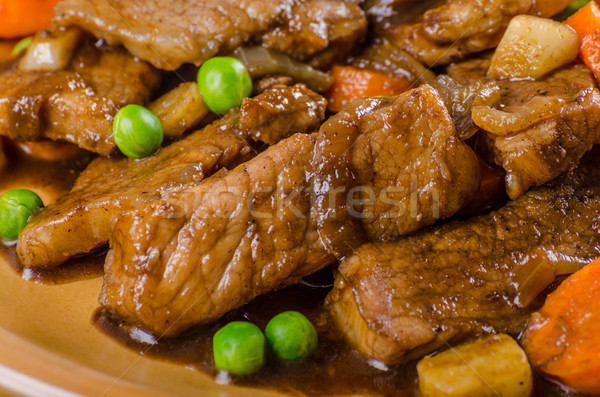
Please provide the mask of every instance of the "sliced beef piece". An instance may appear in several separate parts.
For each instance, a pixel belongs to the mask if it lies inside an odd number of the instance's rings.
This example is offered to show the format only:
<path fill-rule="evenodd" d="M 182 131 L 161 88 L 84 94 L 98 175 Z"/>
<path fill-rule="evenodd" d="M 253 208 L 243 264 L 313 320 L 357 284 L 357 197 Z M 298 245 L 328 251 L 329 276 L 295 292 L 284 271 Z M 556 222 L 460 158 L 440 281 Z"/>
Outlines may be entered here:
<path fill-rule="evenodd" d="M 197 324 L 207 323 L 244 304 L 258 295 L 293 282 L 335 261 L 335 256 L 361 239 L 360 219 L 365 217 L 377 219 L 398 233 L 435 222 L 435 193 L 439 194 L 440 210 L 444 215 L 459 205 L 462 197 L 477 189 L 479 170 L 476 157 L 464 143 L 459 142 L 446 109 L 433 89 L 425 86 L 395 98 L 360 99 L 325 123 L 317 136 L 294 136 L 271 147 L 263 153 L 233 170 L 219 174 L 179 193 L 125 213 L 114 224 L 105 269 L 105 279 L 101 302 L 111 313 L 160 335 L 175 335 Z M 376 192 L 392 186 L 391 199 L 398 199 L 397 208 L 392 201 L 378 200 L 375 205 L 348 209 L 344 196 L 356 185 L 362 187 L 354 192 Z M 383 226 L 371 226 L 376 220 L 368 220 L 367 225 L 381 235 Z M 410 198 L 411 174 L 416 178 L 414 197 Z M 329 194 L 340 194 L 344 200 L 334 201 Z M 313 208 L 314 194 L 320 203 Z M 356 181 L 350 177 L 356 171 Z M 360 220 L 353 224 L 351 217 Z M 390 220 L 383 219 L 389 212 Z"/>
<path fill-rule="evenodd" d="M 597 87 L 593 74 L 584 65 L 577 65 L 557 71 L 537 82 L 513 81 L 498 81 L 501 96 L 500 104 L 502 111 L 510 113 L 514 112 L 522 121 L 529 115 L 544 111 L 539 109 L 552 101 L 561 101 L 559 111 L 547 113 L 538 121 L 521 130 L 503 135 L 489 133 L 485 135 L 484 144 L 492 152 L 495 162 L 503 167 L 507 173 L 506 180 L 507 192 L 512 199 L 520 196 L 531 186 L 538 186 L 574 168 L 585 153 L 591 149 L 594 144 L 600 143 L 600 92 Z M 534 106 L 534 101 L 539 99 L 547 101 Z M 485 125 L 476 122 L 481 127 Z"/>
<path fill-rule="evenodd" d="M 433 1 L 416 4 L 403 1 L 390 2 L 384 1 L 374 2 L 368 12 L 377 22 L 376 30 L 383 36 L 395 43 L 428 66 L 442 65 L 464 58 L 470 54 L 495 47 L 499 42 L 512 17 L 522 14 L 528 14 L 549 17 L 559 12 L 570 4 L 570 0 L 547 1 L 521 0 L 499 0 L 495 1 L 479 0 L 448 0 L 444 1 Z M 428 8 L 423 12 L 423 6 Z"/>
<path fill-rule="evenodd" d="M 271 147 L 250 161 L 227 173 L 215 175 L 196 187 L 122 215 L 114 225 L 101 300 L 102 304 L 119 317 L 141 325 L 159 335 L 174 335 L 196 324 L 215 320 L 227 312 L 278 286 L 291 283 L 335 261 L 320 243 L 316 226 L 310 215 L 311 197 L 307 170 L 311 159 L 316 135 L 297 134 Z"/>
<path fill-rule="evenodd" d="M 574 168 L 583 156 L 595 144 L 600 143 L 600 94 L 593 73 L 582 64 L 571 65 L 555 71 L 536 81 L 492 80 L 484 77 L 490 62 L 484 59 L 468 61 L 448 68 L 449 75 L 461 83 L 471 86 L 488 82 L 481 86 L 480 98 L 475 99 L 472 115 L 476 125 L 485 132 L 480 146 L 492 162 L 502 166 L 506 171 L 506 189 L 511 199 L 515 199 L 528 190 L 530 186 L 539 186 Z"/>
<path fill-rule="evenodd" d="M 153 0 L 141 2 L 130 0 L 65 0 L 57 5 L 55 22 L 61 26 L 78 26 L 113 44 L 122 44 L 133 54 L 161 69 L 177 69 L 183 62 L 200 64 L 216 54 L 228 53 L 246 42 L 260 39 L 264 34 L 266 44 L 275 46 L 302 59 L 324 52 L 329 47 L 337 47 L 334 52 L 346 46 L 350 50 L 365 33 L 366 18 L 360 8 L 350 0 L 347 5 L 343 0 L 299 0 L 204 0 L 200 1 L 186 0 Z M 273 30 L 278 33 L 269 34 Z"/>
<path fill-rule="evenodd" d="M 367 20 L 362 10 L 358 5 L 337 0 L 309 0 L 295 6 L 290 17 L 285 24 L 277 27 L 262 37 L 263 44 L 267 47 L 281 51 L 303 61 L 307 61 L 313 58 L 311 63 L 316 67 L 329 65 L 334 61 L 338 61 L 355 49 L 365 36 L 367 29 Z"/>
<path fill-rule="evenodd" d="M 131 103 L 146 104 L 160 81 L 160 73 L 146 63 L 133 58 L 123 50 L 106 47 L 99 48 L 88 42 L 77 51 L 68 67 L 64 70 L 53 72 L 27 72 L 17 69 L 15 65 L 0 71 L 0 134 L 21 141 L 35 141 L 43 139 L 63 140 L 74 143 L 80 147 L 106 156 L 116 147 L 112 136 L 112 119 L 120 107 Z"/>
<path fill-rule="evenodd" d="M 334 288 L 327 300 L 327 304 L 339 328 L 351 343 L 363 354 L 391 365 L 426 354 L 450 343 L 455 343 L 481 333 L 506 332 L 515 334 L 521 331 L 527 317 L 537 307 L 536 298 L 559 274 L 571 272 L 600 256 L 600 152 L 594 151 L 573 173 L 567 174 L 543 187 L 536 188 L 497 211 L 462 222 L 457 221 L 423 231 L 394 243 L 362 245 L 356 252 L 341 263 Z"/>
<path fill-rule="evenodd" d="M 289 87 L 282 85 L 276 85 L 255 98 L 246 98 L 241 105 L 241 112 L 238 126 L 246 135 L 257 141 L 272 145 L 296 132 L 311 132 L 317 128 L 325 118 L 326 99 L 321 96 L 309 90 L 302 83 Z"/>
<path fill-rule="evenodd" d="M 64 0 L 57 5 L 55 23 L 61 26 L 78 26 L 114 45 L 122 44 L 135 56 L 148 61 L 157 67 L 164 69 L 176 69 L 183 63 L 201 63 L 218 53 L 231 51 L 258 34 L 266 31 L 292 9 L 292 0 L 165 0 L 134 1 L 130 0 Z"/>
<path fill-rule="evenodd" d="M 443 101 L 436 91 L 427 84 L 395 98 L 379 98 L 355 101 L 322 126 L 315 154 L 319 175 L 315 182 L 316 206 L 321 225 L 331 230 L 325 235 L 334 235 L 347 249 L 349 244 L 356 249 L 356 223 L 361 223 L 369 240 L 390 241 L 451 216 L 472 199 L 480 182 L 479 163 L 473 151 L 460 139 Z M 330 214 L 331 208 L 337 208 L 334 215 Z M 336 193 L 333 189 L 346 186 Z M 332 243 L 331 247 L 341 245 Z"/>
<path fill-rule="evenodd" d="M 493 51 L 487 51 L 481 56 L 464 61 L 450 64 L 446 68 L 446 74 L 462 84 L 471 84 L 477 82 L 481 82 L 486 83 L 494 80 L 486 75 L 490 66 Z"/>
<path fill-rule="evenodd" d="M 70 192 L 34 216 L 20 236 L 17 247 L 18 258 L 23 265 L 30 267 L 40 266 L 47 267 L 60 265 L 73 256 L 84 254 L 108 242 L 111 223 L 120 213 L 158 199 L 196 183 L 222 168 L 231 168 L 253 156 L 252 149 L 249 143 L 252 139 L 261 139 L 265 134 L 272 140 L 285 137 L 297 132 L 311 132 L 319 127 L 325 112 L 325 100 L 302 85 L 290 87 L 281 87 L 270 90 L 253 99 L 246 99 L 240 111 L 235 111 L 218 121 L 161 150 L 158 154 L 142 160 L 97 158 L 79 177 Z M 270 108 L 269 133 L 264 132 L 265 122 L 252 108 Z"/>

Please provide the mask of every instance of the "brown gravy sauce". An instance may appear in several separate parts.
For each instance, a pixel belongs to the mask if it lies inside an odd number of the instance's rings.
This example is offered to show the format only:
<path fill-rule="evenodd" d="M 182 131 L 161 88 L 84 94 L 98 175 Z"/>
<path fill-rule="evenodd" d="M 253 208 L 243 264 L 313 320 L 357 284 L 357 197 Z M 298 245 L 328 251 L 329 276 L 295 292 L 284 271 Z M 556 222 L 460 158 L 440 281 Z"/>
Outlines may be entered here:
<path fill-rule="evenodd" d="M 219 378 L 212 361 L 212 335 L 230 321 L 250 321 L 263 329 L 273 316 L 287 310 L 296 310 L 307 316 L 314 323 L 319 335 L 319 347 L 315 354 L 301 362 L 287 363 L 279 360 L 267 351 L 266 366 L 253 375 L 232 379 L 235 384 L 276 390 L 298 395 L 348 395 L 417 396 L 417 382 L 415 362 L 383 370 L 377 369 L 346 344 L 332 328 L 323 307 L 323 301 L 332 287 L 333 277 L 331 269 L 325 269 L 298 284 L 259 297 L 240 309 L 232 311 L 215 323 L 205 327 L 199 327 L 178 338 L 156 341 L 136 328 L 131 328 L 114 321 L 101 309 L 94 314 L 94 324 L 103 331 L 127 346 L 149 356 L 165 359 L 196 368 Z"/>
<path fill-rule="evenodd" d="M 90 314 L 93 324 L 107 336 L 118 341 L 125 347 L 144 355 L 181 364 L 207 373 L 219 380 L 250 387 L 274 390 L 293 395 L 364 395 L 387 396 L 419 396 L 416 361 L 389 368 L 369 361 L 348 346 L 332 326 L 322 304 L 333 283 L 333 273 L 331 269 L 325 269 L 307 278 L 300 283 L 259 297 L 240 309 L 234 310 L 213 324 L 196 328 L 177 338 L 167 339 L 158 339 L 137 328 L 123 324 L 100 309 Z M 268 352 L 265 367 L 253 375 L 229 379 L 217 373 L 212 362 L 212 335 L 226 323 L 238 320 L 250 321 L 263 329 L 273 316 L 287 310 L 297 310 L 306 315 L 316 327 L 319 335 L 319 347 L 313 355 L 304 361 L 292 363 L 281 362 Z M 1 172 L 0 188 L 34 187 L 54 198 L 69 189 L 81 169 L 88 163 L 84 160 L 60 164 L 35 160 L 12 153 L 9 160 L 9 166 Z M 47 270 L 23 269 L 16 260 L 15 247 L 7 247 L 0 244 L 0 254 L 24 279 L 45 284 L 57 285 L 101 276 L 106 249 L 102 249 L 84 257 L 73 259 L 59 268 Z M 536 396 L 576 396 L 557 385 L 536 376 Z"/>

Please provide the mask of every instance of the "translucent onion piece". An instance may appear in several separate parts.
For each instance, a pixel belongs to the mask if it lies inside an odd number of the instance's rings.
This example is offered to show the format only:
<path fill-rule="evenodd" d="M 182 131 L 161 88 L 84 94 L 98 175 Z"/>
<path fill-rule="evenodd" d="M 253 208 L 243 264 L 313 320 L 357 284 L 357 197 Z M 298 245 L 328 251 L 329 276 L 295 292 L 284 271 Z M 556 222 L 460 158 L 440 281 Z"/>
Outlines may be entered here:
<path fill-rule="evenodd" d="M 286 55 L 279 52 L 261 47 L 240 47 L 232 55 L 244 63 L 248 69 L 252 78 L 257 78 L 262 76 L 275 74 L 288 76 L 299 82 L 305 83 L 311 89 L 318 92 L 324 92 L 328 90 L 332 83 L 331 76 L 308 65 L 295 60 Z"/>
<path fill-rule="evenodd" d="M 444 101 L 446 107 L 450 113 L 460 138 L 464 140 L 470 138 L 478 131 L 478 127 L 474 123 L 471 117 L 471 108 L 474 101 L 482 89 L 482 82 L 477 82 L 467 85 L 463 85 L 451 77 L 446 75 L 440 75 L 435 80 L 430 83 L 438 92 Z"/>
<path fill-rule="evenodd" d="M 38 71 L 47 72 L 61 70 L 67 66 L 79 44 L 82 37 L 82 32 L 78 29 L 69 29 L 57 31 L 40 33 L 35 36 L 18 66 L 21 71 Z"/>
<path fill-rule="evenodd" d="M 525 308 L 529 306 L 537 297 L 541 293 L 555 280 L 555 272 L 554 265 L 543 250 L 536 250 L 535 252 L 525 257 L 513 276 L 513 280 L 512 284 L 515 288 L 517 293 L 514 302 L 518 307 Z"/>
<path fill-rule="evenodd" d="M 502 136 L 521 131 L 541 121 L 555 116 L 561 113 L 565 102 L 562 99 L 555 97 L 536 96 L 524 105 L 511 107 L 501 110 L 493 108 L 499 101 L 499 91 L 483 90 L 479 97 L 474 101 L 474 105 L 471 110 L 472 119 L 478 127 L 492 134 Z"/>

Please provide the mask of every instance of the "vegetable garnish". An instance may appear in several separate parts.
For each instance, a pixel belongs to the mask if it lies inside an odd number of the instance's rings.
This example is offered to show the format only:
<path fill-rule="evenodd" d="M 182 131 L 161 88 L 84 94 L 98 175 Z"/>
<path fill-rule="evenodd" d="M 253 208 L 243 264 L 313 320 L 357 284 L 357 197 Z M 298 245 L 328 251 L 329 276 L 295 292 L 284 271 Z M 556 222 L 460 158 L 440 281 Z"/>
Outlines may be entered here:
<path fill-rule="evenodd" d="M 553 19 L 562 22 L 564 21 L 576 12 L 581 8 L 588 4 L 591 0 L 576 0 L 568 6 L 560 13 L 553 17 Z"/>
<path fill-rule="evenodd" d="M 242 101 L 252 93 L 252 81 L 249 72 L 243 63 L 238 59 L 231 57 L 215 57 L 210 59 L 202 65 L 198 73 L 197 81 L 200 92 L 207 106 L 214 112 L 220 115 L 223 115 L 233 108 L 241 105 Z"/>
<path fill-rule="evenodd" d="M 578 38 L 576 33 L 563 24 L 550 19 L 527 15 L 518 15 L 511 20 L 503 37 L 493 55 L 488 73 L 491 77 L 510 79 L 536 79 L 576 59 L 578 46 Z"/>
<path fill-rule="evenodd" d="M 529 397 L 533 389 L 533 382 L 531 369 L 524 352 L 521 348 L 510 336 L 501 334 L 486 337 L 448 350 L 431 357 L 425 357 L 416 365 L 419 377 L 419 388 L 422 396 L 431 397 L 469 397 L 473 396 L 484 397 L 506 396 L 517 397 Z"/>
<path fill-rule="evenodd" d="M 138 159 L 146 157 L 156 152 L 161 146 L 163 139 L 163 128 L 160 121 L 150 110 L 138 105 L 130 104 L 120 109 L 115 116 L 113 123 L 113 132 L 115 141 L 122 153 L 131 158 Z"/>
<path fill-rule="evenodd" d="M 52 17 L 54 16 L 53 6 L 60 0 L 0 0 L 0 38 L 7 39 L 15 38 L 29 35 L 50 27 Z"/>
<path fill-rule="evenodd" d="M 26 50 L 31 44 L 33 37 L 32 35 L 21 40 L 16 44 L 11 53 L 11 57 L 12 55 L 13 57 L 17 56 L 22 52 Z"/>
<path fill-rule="evenodd" d="M 32 214 L 38 209 L 44 206 L 40 197 L 35 193 L 26 189 L 16 189 L 4 193 L 0 198 L 0 236 L 7 240 L 16 240 L 23 229 L 27 224 Z"/>
<path fill-rule="evenodd" d="M 228 324 L 215 333 L 213 337 L 213 351 L 215 366 L 218 370 L 226 371 L 235 375 L 242 375 L 249 374 L 256 371 L 264 365 L 265 337 L 261 330 L 256 326 L 248 322 L 237 321 Z"/>
<path fill-rule="evenodd" d="M 328 104 L 328 110 L 335 112 L 341 111 L 342 107 L 356 99 L 380 96 L 392 96 L 397 95 L 407 90 L 410 86 L 408 79 L 402 78 L 392 77 L 380 72 L 366 69 L 361 69 L 351 66 L 344 66 L 336 65 L 330 70 L 333 77 L 333 83 L 327 94 Z"/>
<path fill-rule="evenodd" d="M 305 83 L 309 88 L 318 92 L 323 92 L 328 90 L 332 82 L 332 78 L 326 73 L 314 68 L 307 64 L 296 60 L 287 55 L 274 50 L 258 46 L 252 47 L 239 47 L 232 55 L 242 61 L 247 68 L 252 79 L 256 79 L 268 75 L 279 75 L 291 77 L 294 81 Z"/>
<path fill-rule="evenodd" d="M 546 375 L 558 380 L 580 392 L 594 394 L 600 393 L 600 361 L 598 357 L 600 346 L 600 258 L 569 277 L 548 297 L 543 307 L 531 316 L 522 341 L 529 359 L 533 366 Z"/>
<path fill-rule="evenodd" d="M 279 314 L 270 320 L 265 329 L 266 338 L 275 354 L 281 359 L 289 361 L 295 361 L 303 359 L 307 357 L 317 348 L 318 340 L 317 333 L 313 325 L 305 316 L 298 312 L 294 311 L 288 311 Z"/>
<path fill-rule="evenodd" d="M 580 39 L 579 46 L 579 56 L 586 66 L 594 72 L 596 79 L 600 81 L 600 8 L 595 1 L 591 1 L 568 18 L 564 23 L 573 28 L 577 33 Z"/>

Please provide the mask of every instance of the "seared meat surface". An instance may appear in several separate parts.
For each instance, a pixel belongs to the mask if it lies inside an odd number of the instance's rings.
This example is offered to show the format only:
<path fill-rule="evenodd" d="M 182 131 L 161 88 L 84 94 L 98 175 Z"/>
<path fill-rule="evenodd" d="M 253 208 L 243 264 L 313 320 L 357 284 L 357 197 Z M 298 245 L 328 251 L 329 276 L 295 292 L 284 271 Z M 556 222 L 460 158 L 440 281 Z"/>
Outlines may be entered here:
<path fill-rule="evenodd" d="M 336 0 L 307 0 L 294 7 L 290 16 L 284 25 L 277 27 L 262 37 L 263 44 L 268 47 L 288 54 L 299 60 L 307 61 L 314 57 L 311 63 L 316 66 L 326 66 L 348 54 L 361 42 L 366 33 L 367 27 L 367 20 L 362 10 L 357 4 Z"/>
<path fill-rule="evenodd" d="M 375 243 L 363 245 L 341 263 L 335 286 L 328 298 L 328 306 L 340 329 L 351 343 L 364 354 L 390 364 L 414 358 L 480 333 L 498 332 L 519 333 L 527 317 L 535 307 L 535 297 L 559 274 L 590 262 L 600 255 L 600 152 L 595 151 L 574 171 L 542 187 L 534 189 L 496 212 L 462 222 L 456 221 L 421 232 L 393 243 Z"/>
<path fill-rule="evenodd" d="M 481 116 L 474 121 L 485 133 L 481 145 L 492 161 L 506 169 L 506 188 L 510 198 L 515 199 L 528 190 L 530 186 L 539 186 L 576 167 L 584 154 L 600 141 L 600 93 L 593 75 L 583 64 L 572 65 L 555 71 L 536 81 L 514 81 L 504 80 L 494 81 L 484 76 L 490 63 L 486 60 L 473 60 L 454 65 L 448 69 L 449 75 L 464 84 L 479 82 L 487 92 L 477 105 Z M 550 109 L 539 116 L 534 116 L 541 108 Z"/>
<path fill-rule="evenodd" d="M 119 317 L 138 323 L 158 334 L 174 335 L 195 324 L 215 320 L 227 312 L 280 285 L 291 283 L 335 261 L 320 243 L 315 223 L 310 214 L 311 195 L 308 186 L 308 170 L 316 136 L 298 134 L 273 146 L 250 161 L 225 174 L 218 174 L 199 185 L 168 198 L 126 213 L 114 225 L 110 251 L 107 257 L 101 303 Z"/>
<path fill-rule="evenodd" d="M 442 65 L 464 58 L 470 54 L 495 47 L 499 43 L 510 20 L 516 15 L 527 14 L 549 17 L 559 12 L 572 2 L 568 0 L 538 1 L 530 0 L 448 0 L 415 3 L 406 1 L 373 1 L 369 4 L 368 12 L 372 19 L 376 21 L 379 34 L 395 43 L 428 66 Z"/>
<path fill-rule="evenodd" d="M 361 239 L 360 219 L 367 218 L 366 227 L 379 235 L 386 226 L 401 234 L 435 222 L 435 198 L 447 208 L 442 210 L 444 215 L 470 198 L 479 184 L 479 166 L 473 152 L 458 139 L 445 107 L 433 89 L 426 85 L 395 98 L 360 99 L 326 122 L 316 136 L 296 135 L 275 145 L 251 160 L 228 172 L 219 173 L 197 185 L 166 198 L 124 213 L 114 225 L 105 268 L 105 280 L 101 301 L 110 312 L 160 335 L 175 335 L 194 325 L 209 322 L 246 303 L 258 295 L 296 281 L 335 261 L 335 257 Z M 347 208 L 346 201 L 332 199 L 336 195 L 353 194 L 351 188 L 361 186 L 356 192 L 375 192 L 391 186 L 390 198 L 379 196 L 375 204 Z M 414 177 L 420 179 L 412 195 L 410 191 Z M 378 218 L 383 225 L 373 225 L 373 217 Z M 314 193 L 320 203 L 312 207 Z M 416 142 L 430 142 L 427 146 Z M 355 181 L 350 177 L 357 172 Z"/>
<path fill-rule="evenodd" d="M 506 182 L 508 195 L 514 199 L 522 194 L 531 186 L 538 186 L 576 167 L 582 157 L 595 144 L 600 143 L 600 93 L 592 73 L 584 65 L 577 65 L 554 72 L 539 82 L 512 81 L 498 81 L 501 97 L 500 102 L 505 112 L 517 112 L 521 106 L 525 109 L 524 114 L 530 114 L 536 111 L 529 106 L 532 99 L 538 97 L 562 100 L 559 112 L 552 114 L 520 131 L 501 136 L 488 133 L 484 143 L 492 152 L 495 162 L 503 167 L 507 172 Z"/>
<path fill-rule="evenodd" d="M 247 98 L 242 102 L 238 127 L 246 135 L 257 141 L 272 145 L 288 137 L 297 132 L 312 132 L 318 128 L 325 117 L 326 100 L 321 96 L 311 91 L 301 84 L 289 87 L 276 85 L 254 98 Z"/>
<path fill-rule="evenodd" d="M 61 26 L 78 26 L 115 45 L 122 44 L 133 54 L 161 69 L 176 69 L 183 63 L 202 63 L 214 55 L 227 53 L 252 40 L 259 40 L 263 34 L 266 45 L 275 47 L 303 59 L 324 51 L 331 46 L 339 54 L 344 47 L 350 49 L 361 40 L 366 30 L 366 18 L 358 5 L 350 1 L 346 4 L 341 0 L 307 0 L 305 5 L 303 1 L 283 0 L 167 0 L 134 1 L 130 0 L 65 0 L 57 5 L 55 22 Z"/>
<path fill-rule="evenodd" d="M 272 140 L 285 137 L 297 132 L 309 132 L 318 128 L 324 117 L 325 109 L 325 100 L 302 85 L 272 89 L 252 99 L 246 99 L 240 111 L 235 111 L 218 121 L 161 150 L 158 154 L 142 160 L 97 158 L 79 177 L 70 192 L 35 215 L 20 235 L 17 247 L 18 258 L 24 266 L 57 266 L 74 256 L 83 254 L 108 242 L 111 223 L 120 213 L 168 195 L 198 182 L 221 168 L 231 168 L 253 156 L 252 149 L 248 142 L 252 139 L 262 139 L 266 122 L 255 112 L 254 107 L 271 109 L 268 137 Z"/>
<path fill-rule="evenodd" d="M 460 139 L 444 104 L 437 92 L 428 85 L 424 85 L 394 99 L 359 100 L 349 105 L 336 116 L 323 125 L 315 153 L 319 176 L 316 181 L 317 203 L 316 211 L 321 213 L 322 223 L 332 230 L 326 235 L 333 235 L 356 248 L 357 241 L 353 236 L 361 235 L 350 225 L 360 223 L 364 229 L 369 240 L 390 241 L 451 216 L 471 199 L 478 188 L 480 175 L 478 161 L 473 151 Z M 333 197 L 330 189 L 337 186 L 346 187 Z M 332 208 L 336 208 L 336 216 L 328 216 Z M 333 200 L 340 204 L 332 205 Z"/>
<path fill-rule="evenodd" d="M 115 147 L 112 135 L 112 119 L 120 107 L 130 103 L 145 104 L 150 100 L 151 95 L 160 82 L 160 74 L 149 65 L 132 57 L 124 51 L 106 47 L 98 48 L 89 42 L 83 45 L 76 53 L 66 70 L 51 72 L 27 72 L 17 69 L 15 65 L 5 67 L 0 73 L 0 134 L 21 141 L 35 141 L 43 139 L 64 140 L 76 144 L 80 147 L 105 156 L 109 155 Z"/>

